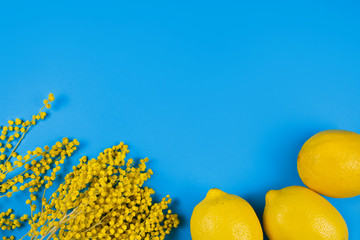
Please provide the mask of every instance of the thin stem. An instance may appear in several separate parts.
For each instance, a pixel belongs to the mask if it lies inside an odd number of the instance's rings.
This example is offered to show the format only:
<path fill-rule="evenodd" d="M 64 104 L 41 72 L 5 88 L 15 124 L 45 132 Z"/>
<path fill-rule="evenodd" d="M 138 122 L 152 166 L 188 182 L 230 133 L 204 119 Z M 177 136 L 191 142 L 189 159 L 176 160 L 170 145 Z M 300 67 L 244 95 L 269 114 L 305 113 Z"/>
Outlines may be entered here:
<path fill-rule="evenodd" d="M 47 239 L 48 240 L 57 232 L 62 224 L 64 224 L 72 219 L 76 218 L 76 216 L 80 214 L 82 211 L 82 210 L 75 214 L 75 216 L 70 217 L 73 213 L 79 209 L 79 206 L 76 208 L 70 213 L 64 216 L 60 221 L 58 226 L 57 227 L 53 227 L 51 230 L 46 232 L 40 240 L 42 240 L 48 235 L 49 235 Z"/>
<path fill-rule="evenodd" d="M 43 199 L 45 198 L 46 186 L 44 189 L 43 195 L 41 201 L 42 202 L 41 211 L 43 211 L 44 207 L 45 207 L 43 203 Z"/>

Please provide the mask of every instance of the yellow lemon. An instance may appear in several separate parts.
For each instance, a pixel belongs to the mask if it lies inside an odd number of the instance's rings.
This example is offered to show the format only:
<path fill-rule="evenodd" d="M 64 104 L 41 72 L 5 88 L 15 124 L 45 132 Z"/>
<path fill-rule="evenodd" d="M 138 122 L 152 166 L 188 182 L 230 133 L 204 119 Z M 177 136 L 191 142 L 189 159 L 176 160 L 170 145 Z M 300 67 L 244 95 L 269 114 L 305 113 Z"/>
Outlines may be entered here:
<path fill-rule="evenodd" d="M 298 170 L 300 177 L 306 186 L 319 193 L 331 197 L 342 198 L 360 195 L 360 134 L 349 131 L 341 130 L 327 130 L 316 134 L 306 141 L 299 153 L 297 164 Z"/>
<path fill-rule="evenodd" d="M 207 193 L 206 198 L 195 207 L 192 214 L 190 225 L 192 240 L 263 240 L 263 232 L 258 218 L 250 204 L 240 197 L 226 193 L 218 189 L 214 188 Z"/>
<path fill-rule="evenodd" d="M 263 216 L 264 229 L 270 240 L 348 240 L 348 232 L 346 224 L 339 212 L 324 198 L 317 193 L 307 188 L 298 186 L 291 186 L 276 191 L 271 189 L 266 195 L 266 204 Z"/>

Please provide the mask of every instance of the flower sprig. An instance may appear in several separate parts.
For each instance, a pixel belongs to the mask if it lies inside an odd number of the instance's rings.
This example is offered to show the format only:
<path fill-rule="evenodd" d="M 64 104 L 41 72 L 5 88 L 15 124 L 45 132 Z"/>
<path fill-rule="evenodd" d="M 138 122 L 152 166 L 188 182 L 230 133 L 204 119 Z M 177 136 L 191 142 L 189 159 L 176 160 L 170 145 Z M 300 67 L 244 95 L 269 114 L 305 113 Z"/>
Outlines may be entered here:
<path fill-rule="evenodd" d="M 11 208 L 3 212 L 0 211 L 0 231 L 16 229 L 33 217 L 38 205 L 34 204 L 38 197 L 36 194 L 42 189 L 44 189 L 43 196 L 45 196 L 45 191 L 52 186 L 53 182 L 57 176 L 57 172 L 61 169 L 61 164 L 63 164 L 66 158 L 72 155 L 79 143 L 76 139 L 70 142 L 67 138 L 55 143 L 52 147 L 46 146 L 43 148 L 37 147 L 36 149 L 28 151 L 22 155 L 17 152 L 18 147 L 31 127 L 35 125 L 47 116 L 46 109 L 51 108 L 51 104 L 55 99 L 53 94 L 49 94 L 48 98 L 43 101 L 44 104 L 37 114 L 32 116 L 31 120 L 22 120 L 18 118 L 8 121 L 8 126 L 0 126 L 1 133 L 0 138 L 0 198 L 9 198 L 19 192 L 23 192 L 27 190 L 29 193 L 29 199 L 25 201 L 30 207 L 31 215 L 25 214 L 17 218 Z M 14 239 L 14 235 L 9 238 L 3 236 L 3 239 Z"/>
<path fill-rule="evenodd" d="M 85 157 L 81 157 L 79 165 L 73 167 L 73 171 L 66 176 L 64 181 L 53 195 L 45 201 L 43 210 L 34 216 L 31 225 L 31 229 L 27 235 L 34 239 L 104 239 L 157 240 L 164 239 L 166 235 L 170 233 L 171 229 L 178 226 L 179 222 L 177 215 L 168 210 L 168 206 L 171 202 L 170 196 L 166 196 L 160 203 L 153 203 L 151 195 L 156 192 L 152 189 L 142 185 L 153 173 L 151 169 L 146 170 L 147 158 L 141 160 L 137 167 L 133 167 L 133 159 L 125 160 L 126 155 L 129 151 L 127 145 L 121 144 L 106 149 L 95 159 L 89 160 Z"/>

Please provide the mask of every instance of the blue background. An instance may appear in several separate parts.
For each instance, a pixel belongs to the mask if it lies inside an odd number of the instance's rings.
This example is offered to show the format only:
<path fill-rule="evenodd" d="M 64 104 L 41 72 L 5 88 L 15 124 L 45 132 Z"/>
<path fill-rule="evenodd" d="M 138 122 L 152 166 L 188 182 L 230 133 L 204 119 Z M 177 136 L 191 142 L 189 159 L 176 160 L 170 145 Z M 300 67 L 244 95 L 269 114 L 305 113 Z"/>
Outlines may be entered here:
<path fill-rule="evenodd" d="M 302 184 L 296 169 L 297 154 L 304 142 L 316 132 L 327 129 L 345 129 L 360 132 L 360 18 L 358 1 L 227 1 L 162 1 L 105 2 L 89 1 L 1 1 L 0 6 L 0 41 L 1 123 L 5 124 L 8 119 L 18 117 L 28 118 L 40 108 L 43 99 L 52 91 L 57 98 L 48 119 L 31 130 L 22 145 L 23 150 L 52 143 L 65 136 L 78 138 L 82 146 L 67 166 L 75 165 L 82 154 L 94 157 L 105 148 L 123 141 L 130 145 L 130 156 L 136 158 L 150 157 L 150 165 L 155 174 L 148 184 L 155 188 L 158 198 L 169 193 L 174 200 L 173 209 L 180 214 L 182 224 L 168 239 L 191 239 L 189 221 L 194 206 L 204 198 L 208 190 L 215 187 L 245 198 L 261 217 L 265 203 L 264 198 L 267 190 Z M 351 239 L 360 239 L 360 197 L 346 199 L 328 199 L 341 213 L 347 222 Z M 19 197 L 10 201 L 0 200 L 1 209 L 16 207 L 23 199 Z M 26 230 L 17 231 L 18 237 Z"/>

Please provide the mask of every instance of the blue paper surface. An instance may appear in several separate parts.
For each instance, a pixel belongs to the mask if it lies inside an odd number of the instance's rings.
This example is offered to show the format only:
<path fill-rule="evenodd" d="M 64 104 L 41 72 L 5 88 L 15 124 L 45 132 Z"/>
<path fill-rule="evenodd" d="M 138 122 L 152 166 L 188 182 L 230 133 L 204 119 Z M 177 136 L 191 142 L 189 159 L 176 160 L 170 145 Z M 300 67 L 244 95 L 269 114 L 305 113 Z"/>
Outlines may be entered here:
<path fill-rule="evenodd" d="M 297 155 L 303 143 L 316 132 L 328 129 L 343 129 L 360 132 L 360 4 L 356 1 L 199 1 L 161 2 L 139 1 L 134 2 L 100 1 L 2 1 L 0 5 L 0 44 L 1 124 L 5 124 L 8 119 L 17 117 L 28 118 L 40 108 L 43 100 L 52 91 L 56 99 L 48 118 L 31 130 L 19 150 L 26 150 L 52 143 L 64 137 L 77 138 L 82 145 L 64 170 L 69 172 L 81 156 L 96 157 L 99 152 L 121 141 L 129 145 L 131 157 L 136 159 L 149 157 L 154 174 L 148 185 L 155 188 L 157 199 L 169 194 L 174 199 L 173 210 L 180 215 L 181 225 L 167 239 L 191 239 L 189 223 L 193 208 L 204 198 L 208 190 L 215 187 L 244 198 L 252 205 L 260 218 L 265 204 L 265 195 L 268 190 L 302 184 L 296 169 Z M 360 197 L 345 199 L 328 199 L 340 212 L 348 224 L 350 239 L 360 239 Z M 22 212 L 24 197 L 18 196 L 10 199 L 0 199 L 0 209 L 14 208 L 17 214 Z M 20 237 L 27 230 L 23 228 L 15 232 Z"/>

